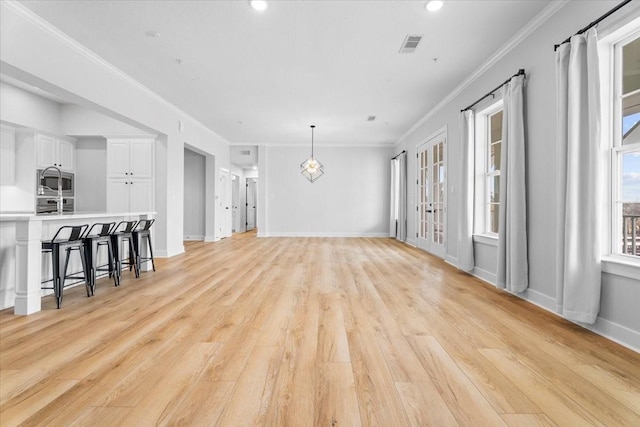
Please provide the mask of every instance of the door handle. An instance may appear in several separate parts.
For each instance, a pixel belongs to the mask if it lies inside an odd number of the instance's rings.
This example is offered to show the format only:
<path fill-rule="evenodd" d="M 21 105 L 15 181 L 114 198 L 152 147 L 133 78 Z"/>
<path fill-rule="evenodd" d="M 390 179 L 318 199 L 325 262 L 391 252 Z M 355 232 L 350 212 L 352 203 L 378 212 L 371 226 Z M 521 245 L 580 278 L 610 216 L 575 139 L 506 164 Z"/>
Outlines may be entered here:
<path fill-rule="evenodd" d="M 434 211 L 430 210 L 426 210 L 427 213 L 431 213 Z"/>

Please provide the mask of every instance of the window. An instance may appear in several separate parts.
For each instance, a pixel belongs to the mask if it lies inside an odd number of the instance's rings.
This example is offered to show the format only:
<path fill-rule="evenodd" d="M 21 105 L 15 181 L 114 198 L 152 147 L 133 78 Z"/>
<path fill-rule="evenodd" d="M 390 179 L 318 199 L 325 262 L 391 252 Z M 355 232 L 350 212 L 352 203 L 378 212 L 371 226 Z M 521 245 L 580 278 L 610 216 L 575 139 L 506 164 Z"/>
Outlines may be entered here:
<path fill-rule="evenodd" d="M 614 93 L 615 97 L 614 110 L 614 135 L 611 150 L 612 215 L 611 225 L 612 245 L 611 252 L 615 255 L 640 257 L 640 31 L 614 45 Z"/>
<path fill-rule="evenodd" d="M 501 100 L 478 112 L 476 118 L 476 177 L 475 181 L 476 203 L 476 213 L 474 234 L 482 234 L 497 237 L 499 226 L 499 199 L 501 156 L 503 111 L 503 105 Z"/>

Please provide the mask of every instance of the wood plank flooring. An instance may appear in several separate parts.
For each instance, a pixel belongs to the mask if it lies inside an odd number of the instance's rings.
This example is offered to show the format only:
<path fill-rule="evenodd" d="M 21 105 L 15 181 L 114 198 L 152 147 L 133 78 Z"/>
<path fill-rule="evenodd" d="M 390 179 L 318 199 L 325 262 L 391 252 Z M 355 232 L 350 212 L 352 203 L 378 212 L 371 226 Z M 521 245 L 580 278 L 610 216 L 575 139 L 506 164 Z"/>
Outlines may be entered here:
<path fill-rule="evenodd" d="M 57 311 L 52 297 L 43 298 L 43 311 L 27 317 L 14 316 L 11 309 L 0 312 L 0 426 L 130 426 L 173 425 L 196 426 L 554 426 L 640 426 L 640 355 L 462 273 L 438 259 L 390 239 L 322 238 L 257 238 L 250 232 L 215 243 L 187 242 L 185 255 L 156 260 L 157 272 L 144 272 L 139 280 L 127 271 L 118 289 L 106 278 L 98 281 L 95 297 L 87 298 L 83 287 L 66 290 L 62 309 Z"/>

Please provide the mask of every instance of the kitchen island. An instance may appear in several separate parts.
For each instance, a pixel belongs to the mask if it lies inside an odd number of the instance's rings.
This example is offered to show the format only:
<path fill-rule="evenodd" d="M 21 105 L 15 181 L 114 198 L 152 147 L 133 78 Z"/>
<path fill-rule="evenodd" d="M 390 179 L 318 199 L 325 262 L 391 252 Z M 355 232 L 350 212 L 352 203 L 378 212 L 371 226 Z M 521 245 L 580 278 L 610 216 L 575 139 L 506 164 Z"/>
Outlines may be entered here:
<path fill-rule="evenodd" d="M 0 217 L 0 310 L 13 306 L 15 314 L 26 315 L 41 311 L 41 282 L 43 278 L 43 263 L 44 257 L 41 250 L 41 241 L 52 238 L 57 230 L 62 226 L 88 224 L 89 226 L 97 222 L 118 222 L 124 220 L 152 219 L 156 212 L 107 213 L 103 212 L 79 212 L 59 214 L 35 214 L 31 212 L 1 212 Z"/>

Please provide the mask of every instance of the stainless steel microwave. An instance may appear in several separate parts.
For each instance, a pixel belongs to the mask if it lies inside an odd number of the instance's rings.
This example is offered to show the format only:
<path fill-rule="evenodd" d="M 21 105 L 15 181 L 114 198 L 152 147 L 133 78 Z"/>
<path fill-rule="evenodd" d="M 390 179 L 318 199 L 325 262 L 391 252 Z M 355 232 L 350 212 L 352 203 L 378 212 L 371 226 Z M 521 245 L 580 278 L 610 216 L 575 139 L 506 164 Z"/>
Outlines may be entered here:
<path fill-rule="evenodd" d="M 42 178 L 42 169 L 37 170 L 36 183 L 36 194 L 38 194 L 39 185 L 42 185 L 44 189 L 44 194 L 39 194 L 39 196 L 57 197 L 58 193 L 58 173 L 50 168 Z M 61 181 L 62 197 L 74 197 L 74 182 L 75 178 L 73 173 L 63 172 L 61 174 Z"/>

